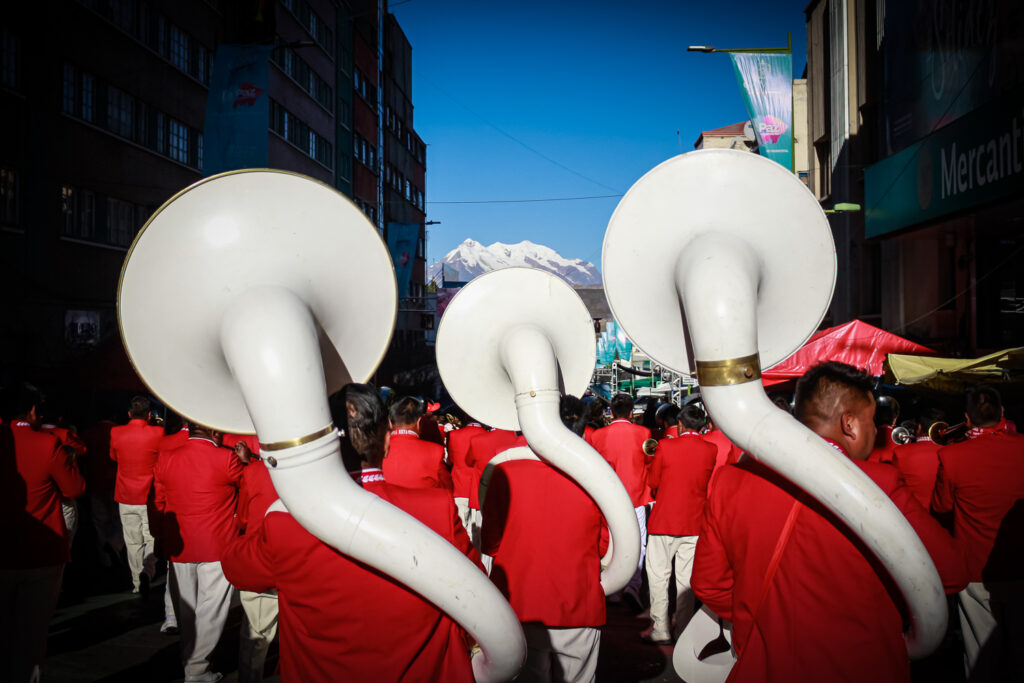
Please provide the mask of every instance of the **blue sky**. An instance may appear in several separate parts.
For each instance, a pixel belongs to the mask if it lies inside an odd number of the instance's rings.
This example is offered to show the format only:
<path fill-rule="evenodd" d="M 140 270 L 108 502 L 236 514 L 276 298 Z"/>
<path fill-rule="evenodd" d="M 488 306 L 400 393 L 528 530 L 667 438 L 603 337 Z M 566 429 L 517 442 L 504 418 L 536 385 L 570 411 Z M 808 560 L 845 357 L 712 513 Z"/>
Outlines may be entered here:
<path fill-rule="evenodd" d="M 391 8 L 413 47 L 414 127 L 427 144 L 427 220 L 442 222 L 428 227 L 428 262 L 435 262 L 468 237 L 484 243 L 531 241 L 551 247 L 564 256 L 582 258 L 599 266 L 604 229 L 619 199 L 500 203 L 449 203 L 621 195 L 650 168 L 682 151 L 691 151 L 700 132 L 747 119 L 728 54 L 686 53 L 687 44 L 713 45 L 720 48 L 785 46 L 788 32 L 793 33 L 794 77 L 801 76 L 806 60 L 805 0 L 772 2 L 701 2 L 656 0 L 568 2 L 523 0 L 503 3 L 456 0 L 404 0 Z"/>

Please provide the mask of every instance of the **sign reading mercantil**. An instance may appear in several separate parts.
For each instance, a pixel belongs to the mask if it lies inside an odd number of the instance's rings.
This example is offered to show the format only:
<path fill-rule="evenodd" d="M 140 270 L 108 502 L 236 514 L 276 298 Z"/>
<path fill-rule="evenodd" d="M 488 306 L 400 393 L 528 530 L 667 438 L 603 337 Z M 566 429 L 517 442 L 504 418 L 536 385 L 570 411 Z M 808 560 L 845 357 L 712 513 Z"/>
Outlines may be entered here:
<path fill-rule="evenodd" d="M 1011 196 L 1019 196 L 1024 189 L 1024 95 L 1018 90 L 963 117 L 896 154 L 868 168 L 865 173 L 866 234 L 870 237 L 881 235 L 957 211 Z"/>

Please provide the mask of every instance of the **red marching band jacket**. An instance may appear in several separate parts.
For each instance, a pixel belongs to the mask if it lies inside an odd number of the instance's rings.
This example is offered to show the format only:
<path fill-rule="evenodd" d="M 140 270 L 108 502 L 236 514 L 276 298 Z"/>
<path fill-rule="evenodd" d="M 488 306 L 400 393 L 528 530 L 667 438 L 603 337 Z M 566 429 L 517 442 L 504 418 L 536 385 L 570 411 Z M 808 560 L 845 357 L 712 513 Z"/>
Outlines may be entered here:
<path fill-rule="evenodd" d="M 466 459 L 470 447 L 470 443 L 473 438 L 488 431 L 479 423 L 470 423 L 463 427 L 449 432 L 448 437 L 448 453 L 452 468 L 451 474 L 454 488 L 454 497 L 470 498 L 470 489 L 474 481 L 473 468 L 467 464 Z"/>
<path fill-rule="evenodd" d="M 164 435 L 163 429 L 159 426 L 151 425 L 144 419 L 131 419 L 128 424 L 112 428 L 110 434 L 110 456 L 118 465 L 114 497 L 117 502 L 132 505 L 147 505 L 152 484 L 160 443 Z"/>
<path fill-rule="evenodd" d="M 491 579 L 507 598 L 521 622 L 538 622 L 550 627 L 596 627 L 606 623 L 605 598 L 600 582 L 600 544 L 603 517 L 593 500 L 570 478 L 543 462 L 528 460 L 504 462 L 497 466 L 490 480 L 482 510 L 482 552 L 494 557 Z"/>
<path fill-rule="evenodd" d="M 701 530 L 708 485 L 714 468 L 717 451 L 715 446 L 707 442 L 696 432 L 685 431 L 677 437 L 666 439 L 660 442 L 650 470 L 649 481 L 655 501 L 647 526 L 647 533 L 680 536 L 698 536 Z"/>
<path fill-rule="evenodd" d="M 706 508 L 704 525 L 696 553 L 691 583 L 698 598 L 721 617 L 734 622 L 733 643 L 739 658 L 730 675 L 729 681 L 838 681 L 882 683 L 910 681 L 910 665 L 903 637 L 902 600 L 889 591 L 887 573 L 848 528 L 815 500 L 763 464 L 747 458 L 718 472 Z M 865 461 L 854 461 L 892 500 L 918 534 L 935 563 L 947 593 L 963 589 L 967 580 L 965 561 L 952 539 L 913 497 L 892 465 Z M 774 575 L 768 569 L 791 515 L 791 533 L 778 555 Z"/>
<path fill-rule="evenodd" d="M 467 465 L 473 468 L 469 491 L 469 508 L 476 510 L 480 510 L 479 497 L 479 489 L 481 476 L 487 465 L 494 456 L 503 451 L 521 445 L 526 446 L 525 439 L 516 436 L 514 431 L 499 429 L 495 429 L 477 435 L 471 438 L 466 458 Z"/>
<path fill-rule="evenodd" d="M 411 488 L 440 488 L 452 491 L 452 478 L 444 463 L 444 447 L 439 444 L 421 439 L 415 431 L 403 429 L 397 429 L 391 432 L 389 451 L 383 462 L 383 472 L 388 483 Z"/>
<path fill-rule="evenodd" d="M 227 579 L 239 589 L 261 592 L 276 588 L 279 594 L 282 681 L 473 681 L 467 637 L 462 628 L 422 597 L 383 574 L 349 558 L 312 536 L 290 514 L 272 508 L 267 512 L 261 528 L 232 540 L 221 562 Z M 362 487 L 416 517 L 480 566 L 479 555 L 472 547 L 458 517 L 452 496 L 444 489 L 413 489 L 387 484 L 380 469 L 366 469 L 361 478 Z"/>
<path fill-rule="evenodd" d="M 647 480 L 648 459 L 642 449 L 643 442 L 650 438 L 650 431 L 646 428 L 623 419 L 615 419 L 607 426 L 595 431 L 591 437 L 590 443 L 609 463 L 619 477 L 629 495 L 634 507 L 645 505 L 652 500 Z"/>

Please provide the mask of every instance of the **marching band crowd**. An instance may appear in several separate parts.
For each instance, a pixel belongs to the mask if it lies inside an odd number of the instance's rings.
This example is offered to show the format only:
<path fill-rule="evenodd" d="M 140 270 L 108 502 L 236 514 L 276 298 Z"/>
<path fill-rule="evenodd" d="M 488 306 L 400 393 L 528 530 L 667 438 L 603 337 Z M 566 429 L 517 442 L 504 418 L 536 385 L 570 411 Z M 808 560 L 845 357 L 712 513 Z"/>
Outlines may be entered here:
<path fill-rule="evenodd" d="M 373 386 L 349 384 L 330 399 L 346 466 L 360 487 L 417 518 L 489 575 L 523 624 L 528 656 L 519 681 L 594 681 L 607 601 L 622 602 L 640 614 L 649 605 L 650 628 L 639 636 L 653 645 L 673 644 L 701 604 L 731 625 L 736 660 L 729 681 L 910 681 L 911 667 L 903 637 L 908 611 L 888 575 L 848 527 L 811 496 L 733 445 L 696 402 L 651 404 L 638 414 L 628 393 L 601 400 L 564 396 L 559 409 L 564 425 L 591 445 L 616 472 L 635 509 L 642 545 L 637 573 L 621 593 L 605 597 L 601 584 L 602 559 L 608 548 L 608 532 L 598 506 L 574 481 L 539 459 L 494 458 L 527 443 L 521 434 L 489 427 L 411 396 L 385 402 Z M 54 613 L 79 516 L 75 500 L 84 500 L 98 541 L 115 560 L 123 551 L 136 592 L 145 595 L 166 566 L 164 633 L 179 633 L 185 681 L 219 681 L 209 658 L 223 635 L 230 608 L 240 600 L 245 616 L 238 663 L 239 681 L 262 681 L 269 645 L 278 637 L 282 681 L 472 681 L 474 642 L 449 616 L 402 584 L 326 545 L 300 525 L 278 498 L 255 437 L 230 435 L 168 416 L 166 425 L 156 424 L 148 398 L 131 399 L 126 425 L 104 420 L 79 433 L 62 425 L 39 392 L 26 384 L 11 393 L 0 419 L 3 527 L 14 543 L 0 560 L 2 681 L 39 681 L 49 621 Z M 891 436 L 898 418 L 891 401 L 874 397 L 875 380 L 853 367 L 829 361 L 814 367 L 796 384 L 793 415 L 848 459 L 891 499 L 927 548 L 956 613 L 967 681 L 1024 681 L 1024 438 L 1005 417 L 999 392 L 987 385 L 974 388 L 964 396 L 965 424 L 959 440 L 939 444 L 927 436 L 941 415 L 925 411 L 898 445 Z"/>

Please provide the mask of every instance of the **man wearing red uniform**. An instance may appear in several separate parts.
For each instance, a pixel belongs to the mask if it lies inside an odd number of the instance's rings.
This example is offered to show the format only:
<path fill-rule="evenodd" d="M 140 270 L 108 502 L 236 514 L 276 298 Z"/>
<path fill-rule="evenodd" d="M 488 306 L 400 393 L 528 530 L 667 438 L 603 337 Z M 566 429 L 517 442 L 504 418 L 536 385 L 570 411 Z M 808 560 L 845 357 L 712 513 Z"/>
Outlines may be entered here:
<path fill-rule="evenodd" d="M 471 440 L 475 437 L 488 431 L 479 423 L 473 421 L 458 429 L 453 430 L 448 433 L 448 456 L 452 466 L 451 474 L 454 488 L 454 499 L 465 528 L 469 530 L 471 525 L 469 504 L 470 490 L 474 480 L 472 467 L 467 464 L 466 459 L 469 449 Z"/>
<path fill-rule="evenodd" d="M 480 481 L 484 470 L 492 458 L 500 452 L 519 445 L 525 445 L 525 439 L 518 437 L 514 431 L 499 429 L 495 429 L 475 435 L 471 438 L 466 457 L 466 464 L 472 468 L 469 487 L 470 529 L 469 533 L 474 546 L 480 549 L 480 532 L 482 521 L 480 509 L 479 495 Z"/>
<path fill-rule="evenodd" d="M 939 445 L 933 442 L 927 435 L 928 429 L 936 421 L 937 417 L 930 417 L 921 422 L 921 432 L 912 443 L 894 446 L 892 462 L 897 468 L 914 497 L 927 509 L 930 505 L 938 469 L 938 453 Z"/>
<path fill-rule="evenodd" d="M 591 438 L 591 444 L 609 463 L 618 475 L 633 503 L 640 531 L 641 541 L 638 569 L 623 592 L 633 600 L 635 608 L 642 608 L 640 593 L 642 582 L 641 571 L 644 563 L 647 541 L 647 521 L 646 506 L 651 500 L 647 479 L 649 460 L 642 448 L 643 442 L 652 437 L 649 429 L 629 422 L 633 409 L 633 399 L 628 394 L 619 393 L 611 400 L 612 423 L 595 431 Z"/>
<path fill-rule="evenodd" d="M 134 592 L 148 593 L 149 585 L 155 574 L 156 560 L 154 539 L 149 526 L 149 513 L 147 505 L 153 483 L 153 474 L 158 455 L 159 445 L 164 433 L 161 427 L 149 424 L 150 412 L 150 402 L 146 397 L 136 396 L 131 401 L 128 424 L 112 428 L 110 436 L 110 458 L 118 464 L 115 497 L 119 508 Z"/>
<path fill-rule="evenodd" d="M 669 609 L 669 580 L 675 567 L 676 597 L 674 613 L 675 631 L 681 631 L 693 615 L 695 602 L 690 584 L 694 555 L 701 529 L 708 484 L 714 467 L 717 448 L 702 439 L 698 432 L 705 422 L 704 411 L 691 404 L 683 407 L 678 416 L 679 437 L 660 442 L 651 468 L 649 480 L 655 499 L 648 526 L 648 547 L 646 565 L 649 586 L 652 627 L 649 641 L 658 644 L 669 644 L 673 641 Z"/>
<path fill-rule="evenodd" d="M 189 437 L 188 424 L 178 415 L 169 411 L 167 423 L 164 425 L 171 430 L 161 438 L 158 451 L 158 462 L 161 457 L 167 457 L 165 454 L 186 444 Z M 180 632 L 171 589 L 170 575 L 173 570 L 170 560 L 167 560 L 167 580 L 165 584 L 164 596 L 165 618 L 160 628 L 161 633 L 176 635 Z M 165 541 L 160 536 L 160 530 L 157 529 L 157 538 L 158 546 Z"/>
<path fill-rule="evenodd" d="M 237 534 L 235 518 L 238 485 L 244 468 L 233 451 L 220 446 L 223 434 L 196 424 L 190 424 L 190 437 L 184 446 L 162 453 L 155 471 L 156 505 L 163 519 L 162 530 L 165 548 L 172 562 L 171 584 L 172 596 L 178 609 L 182 656 L 186 681 L 220 681 L 221 674 L 210 671 L 209 657 L 222 635 L 231 601 L 232 588 L 225 578 L 221 566 L 221 558 L 224 548 Z"/>
<path fill-rule="evenodd" d="M 953 512 L 954 536 L 965 552 L 970 584 L 959 594 L 959 616 L 965 643 L 965 667 L 970 681 L 995 681 L 1024 680 L 1024 663 L 1020 648 L 1024 634 L 1024 540 L 1024 436 L 1008 432 L 999 425 L 1003 415 L 1001 398 L 995 389 L 983 386 L 968 391 L 965 414 L 970 428 L 967 440 L 938 450 L 939 466 L 931 506 L 935 512 Z"/>
<path fill-rule="evenodd" d="M 391 433 L 389 452 L 383 463 L 384 476 L 389 483 L 410 488 L 440 488 L 452 491 L 452 478 L 444 462 L 445 451 L 443 445 L 420 439 L 420 424 L 425 414 L 424 402 L 412 397 L 402 397 L 390 409 Z"/>
<path fill-rule="evenodd" d="M 388 577 L 346 557 L 307 532 L 278 502 L 267 513 L 259 532 L 238 537 L 225 552 L 224 565 L 228 577 L 237 587 L 254 591 L 278 590 L 280 609 L 281 676 L 283 681 L 473 681 L 469 650 L 464 631 L 428 601 Z M 473 559 L 478 560 L 458 519 L 451 495 L 435 489 L 410 489 L 385 483 L 380 465 L 388 446 L 387 416 L 376 389 L 367 385 L 349 384 L 342 391 L 347 415 L 346 440 L 363 461 L 360 485 L 420 520 Z"/>
<path fill-rule="evenodd" d="M 739 657 L 727 680 L 767 682 L 790 681 L 909 682 L 911 669 L 904 641 L 901 610 L 888 591 L 886 573 L 851 540 L 853 534 L 822 505 L 763 464 L 745 457 L 737 464 L 721 469 L 709 497 L 691 581 L 697 597 L 722 618 L 733 622 L 733 645 Z M 843 363 L 827 362 L 813 367 L 797 384 L 795 417 L 859 466 L 896 504 L 920 537 L 936 565 L 947 592 L 959 591 L 967 580 L 963 558 L 950 537 L 906 489 L 893 465 L 866 462 L 875 438 L 873 381 L 867 374 Z"/>
<path fill-rule="evenodd" d="M 265 592 L 239 590 L 239 596 L 246 618 L 241 627 L 239 654 L 239 683 L 262 682 L 266 655 L 277 631 L 279 608 L 277 591 L 272 589 Z M 235 453 L 245 465 L 239 489 L 237 520 L 240 534 L 257 535 L 261 527 L 266 511 L 278 498 L 268 471 L 258 453 L 250 450 L 251 439 L 238 439 L 234 446 Z"/>
<path fill-rule="evenodd" d="M 0 553 L 0 681 L 39 681 L 45 650 L 48 624 L 56 607 L 64 567 L 70 558 L 68 536 L 61 508 L 61 499 L 75 499 L 85 491 L 85 482 L 73 461 L 67 457 L 56 437 L 39 430 L 38 408 L 41 403 L 38 391 L 25 385 L 18 390 L 9 414 L 4 414 L 0 434 L 0 514 L 6 543 L 5 552 Z"/>
<path fill-rule="evenodd" d="M 711 419 L 707 419 L 707 430 L 702 436 L 703 439 L 717 448 L 714 472 L 716 472 L 725 466 L 737 462 L 741 454 L 740 449 L 733 444 L 723 432 L 715 427 Z"/>
<path fill-rule="evenodd" d="M 508 600 L 522 623 L 528 649 L 521 680 L 538 681 L 593 681 L 596 673 L 601 627 L 606 621 L 604 593 L 600 584 L 600 542 L 602 517 L 595 503 L 572 479 L 542 461 L 518 460 L 498 464 L 492 473 L 483 505 L 482 552 L 493 556 L 491 578 Z M 568 395 L 562 399 L 563 422 L 578 435 L 583 435 L 582 402 Z"/>

